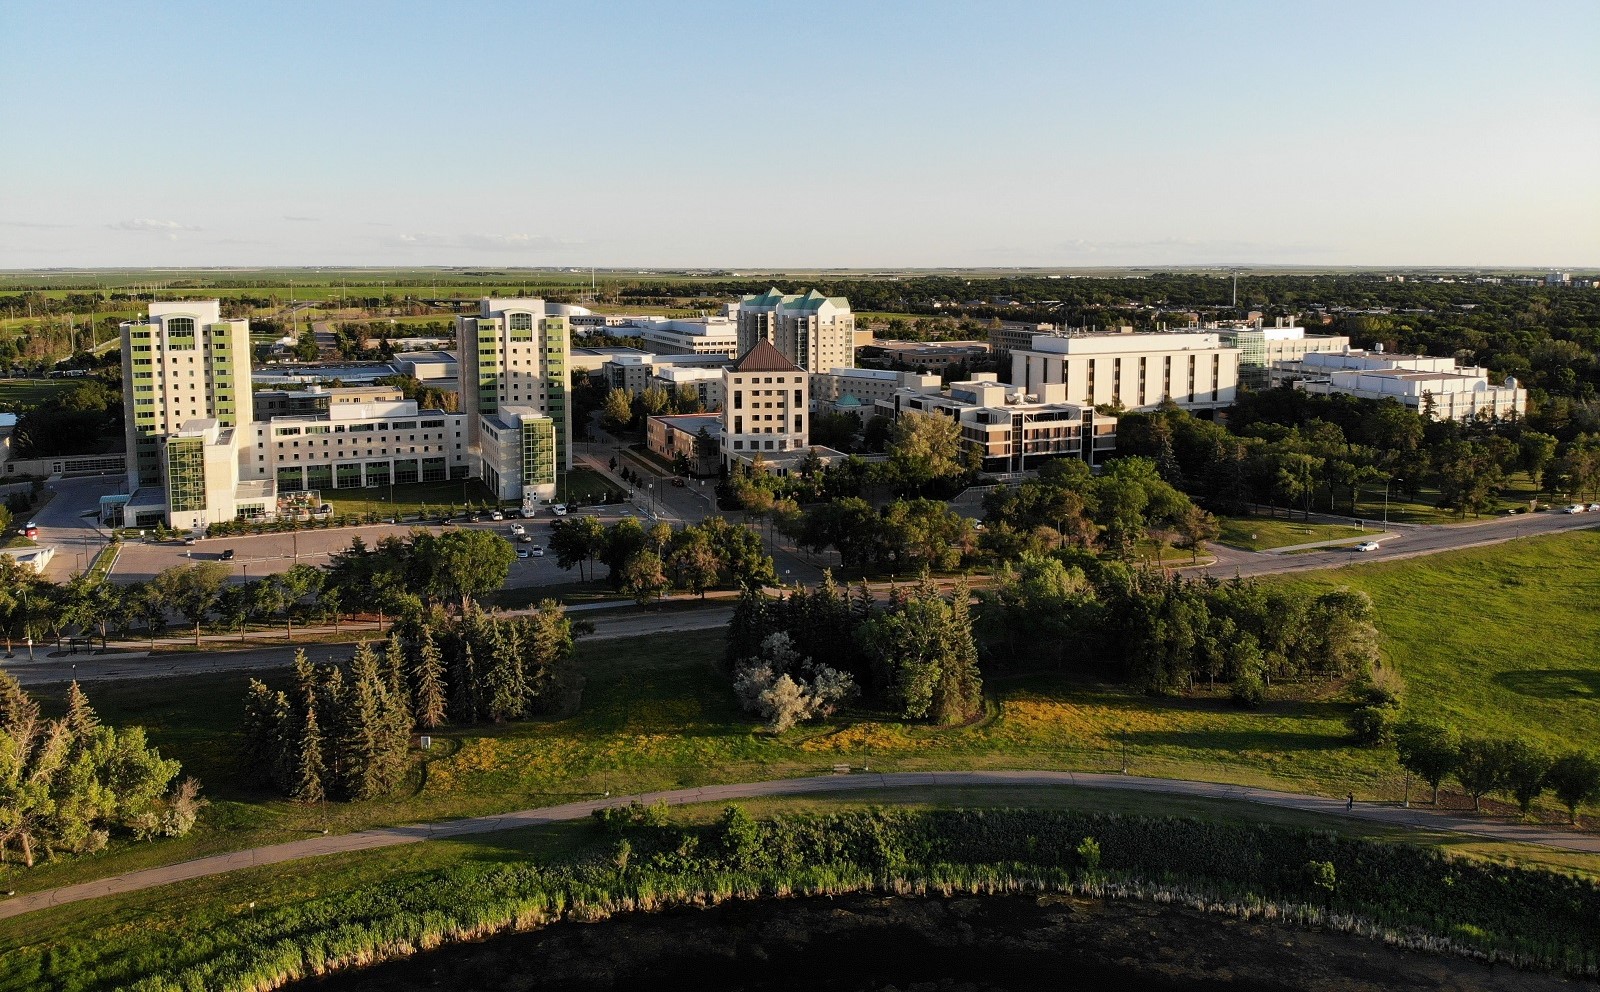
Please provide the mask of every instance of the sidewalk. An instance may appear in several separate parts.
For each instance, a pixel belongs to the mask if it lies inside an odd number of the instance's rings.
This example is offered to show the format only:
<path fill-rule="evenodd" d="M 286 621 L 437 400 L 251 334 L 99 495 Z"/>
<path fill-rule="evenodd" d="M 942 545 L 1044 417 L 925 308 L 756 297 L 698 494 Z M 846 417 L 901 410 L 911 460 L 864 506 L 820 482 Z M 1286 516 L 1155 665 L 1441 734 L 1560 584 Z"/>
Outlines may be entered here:
<path fill-rule="evenodd" d="M 630 796 L 605 797 L 547 807 L 435 823 L 372 829 L 248 849 L 32 893 L 0 901 L 0 919 L 18 916 L 38 909 L 222 874 L 244 868 L 321 856 L 389 847 L 432 839 L 475 835 L 587 818 L 597 809 L 636 801 L 646 804 L 663 801 L 673 805 L 729 801 L 757 797 L 803 795 L 882 789 L 907 789 L 907 801 L 925 801 L 929 789 L 956 786 L 1033 786 L 1114 789 L 1190 797 L 1250 802 L 1325 816 L 1332 821 L 1354 819 L 1413 829 L 1450 831 L 1503 841 L 1585 853 L 1600 853 L 1600 835 L 1390 806 L 1358 806 L 1346 813 L 1343 800 L 1213 783 L 1108 774 L 1014 770 L 843 774 L 681 789 Z"/>

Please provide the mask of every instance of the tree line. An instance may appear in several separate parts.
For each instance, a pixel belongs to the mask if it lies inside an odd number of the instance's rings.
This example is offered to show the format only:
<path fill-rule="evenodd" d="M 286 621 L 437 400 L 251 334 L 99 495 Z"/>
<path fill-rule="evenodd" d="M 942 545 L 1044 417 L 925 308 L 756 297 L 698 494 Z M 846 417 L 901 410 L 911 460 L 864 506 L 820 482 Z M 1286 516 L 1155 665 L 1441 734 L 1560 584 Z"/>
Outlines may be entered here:
<path fill-rule="evenodd" d="M 1453 728 L 1412 719 L 1400 725 L 1391 736 L 1400 766 L 1407 772 L 1407 802 L 1410 779 L 1413 775 L 1433 788 L 1432 804 L 1437 805 L 1441 783 L 1452 777 L 1472 799 L 1475 810 L 1480 810 L 1483 797 L 1503 792 L 1525 816 L 1539 796 L 1548 790 L 1568 811 L 1570 821 L 1576 825 L 1579 807 L 1600 801 L 1600 760 L 1586 750 L 1573 747 L 1555 754 L 1520 739 L 1461 734 Z"/>
<path fill-rule="evenodd" d="M 370 799 L 391 793 L 408 775 L 411 734 L 445 726 L 516 720 L 557 709 L 575 689 L 569 665 L 574 647 L 574 627 L 558 604 L 547 599 L 530 616 L 504 617 L 471 605 L 455 616 L 439 610 L 406 618 L 380 649 L 363 641 L 347 665 L 312 665 L 302 650 L 296 655 L 292 688 L 276 690 L 253 678 L 245 696 L 241 762 L 257 781 L 300 803 Z"/>

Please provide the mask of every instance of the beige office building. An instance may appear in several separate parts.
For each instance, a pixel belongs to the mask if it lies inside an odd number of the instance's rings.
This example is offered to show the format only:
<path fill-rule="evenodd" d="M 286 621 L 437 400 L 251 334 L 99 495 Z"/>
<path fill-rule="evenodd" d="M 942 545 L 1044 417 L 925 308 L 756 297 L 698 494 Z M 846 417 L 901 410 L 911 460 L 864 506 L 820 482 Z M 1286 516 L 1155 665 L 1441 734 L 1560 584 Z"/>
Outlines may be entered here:
<path fill-rule="evenodd" d="M 739 304 L 737 314 L 737 342 L 739 355 L 746 355 L 761 341 L 769 342 L 788 360 L 809 373 L 855 366 L 855 327 L 853 315 L 845 298 L 828 298 L 814 290 L 802 295 L 785 295 L 774 288 L 764 294 L 744 297 Z"/>
<path fill-rule="evenodd" d="M 1097 464 L 1115 451 L 1117 418 L 1098 413 L 1092 406 L 1067 401 L 1065 384 L 1046 384 L 1030 394 L 996 380 L 995 374 L 982 374 L 969 381 L 952 383 L 942 391 L 922 392 L 911 389 L 899 389 L 892 397 L 876 401 L 876 413 L 895 419 L 909 412 L 949 417 L 960 425 L 962 441 L 979 453 L 985 472 L 1011 473 L 1032 469 L 1048 460 L 1066 457 Z"/>
<path fill-rule="evenodd" d="M 722 458 L 724 466 L 730 468 L 738 462 L 748 462 L 759 452 L 769 460 L 808 448 L 809 376 L 768 341 L 761 340 L 730 368 L 724 371 L 724 394 L 727 400 L 722 413 Z"/>
<path fill-rule="evenodd" d="M 466 415 L 468 448 L 478 453 L 481 476 L 501 500 L 520 499 L 527 509 L 537 500 L 554 496 L 557 471 L 571 469 L 572 447 L 570 364 L 570 331 L 566 315 L 550 315 L 543 300 L 532 298 L 510 299 L 483 298 L 479 315 L 455 318 L 459 353 L 460 410 Z"/>
<path fill-rule="evenodd" d="M 1240 350 L 1224 345 L 1216 331 L 1069 335 L 1035 335 L 1031 348 L 1012 352 L 1012 384 L 1026 393 L 1038 393 L 1045 385 L 1060 384 L 1066 387 L 1064 401 L 1095 406 L 1119 404 L 1124 410 L 1150 410 L 1169 400 L 1190 411 L 1214 410 L 1231 406 L 1237 395 Z"/>

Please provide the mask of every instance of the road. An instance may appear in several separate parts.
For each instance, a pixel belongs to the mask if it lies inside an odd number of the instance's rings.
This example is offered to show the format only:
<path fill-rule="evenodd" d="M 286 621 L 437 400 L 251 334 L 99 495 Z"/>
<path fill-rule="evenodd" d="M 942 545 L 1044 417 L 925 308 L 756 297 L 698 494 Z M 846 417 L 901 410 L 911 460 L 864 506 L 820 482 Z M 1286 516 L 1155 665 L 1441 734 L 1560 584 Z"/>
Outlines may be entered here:
<path fill-rule="evenodd" d="M 1223 784 L 1095 773 L 1036 771 L 981 771 L 870 773 L 862 768 L 861 773 L 699 787 L 613 798 L 606 797 L 497 815 L 328 835 L 239 851 L 28 894 L 0 901 L 0 920 L 39 909 L 227 873 L 235 870 L 321 856 L 384 848 L 434 839 L 480 834 L 589 818 L 595 809 L 636 801 L 647 804 L 663 801 L 673 805 L 730 801 L 758 797 L 822 794 L 867 790 L 906 790 L 905 802 L 920 802 L 935 798 L 929 791 L 942 787 L 1067 787 L 1122 790 L 1196 798 L 1241 801 L 1306 812 L 1337 820 L 1359 820 L 1406 828 L 1452 832 L 1567 851 L 1600 854 L 1600 835 L 1385 805 L 1359 805 L 1347 813 L 1342 800 Z"/>
<path fill-rule="evenodd" d="M 1292 554 L 1243 551 L 1216 544 L 1210 545 L 1217 563 L 1198 570 L 1226 577 L 1237 574 L 1246 577 L 1334 568 L 1352 564 L 1402 560 L 1443 552 L 1492 545 L 1519 538 L 1578 530 L 1600 528 L 1600 513 L 1567 514 L 1556 511 L 1495 518 L 1481 522 L 1449 525 L 1407 525 L 1389 524 L 1386 529 L 1396 536 L 1382 540 L 1376 552 L 1358 552 L 1350 545 Z"/>
<path fill-rule="evenodd" d="M 282 647 L 229 650 L 225 645 L 209 652 L 160 652 L 146 656 L 130 645 L 128 654 L 99 657 L 87 654 L 60 658 L 43 658 L 43 647 L 37 648 L 38 660 L 29 662 L 17 646 L 18 656 L 0 663 L 22 685 L 38 685 L 76 680 L 82 683 L 181 676 L 219 672 L 264 670 L 289 667 L 297 650 L 303 648 L 314 662 L 347 661 L 355 647 L 351 644 L 296 644 L 286 641 Z M 595 623 L 595 634 L 582 636 L 580 642 L 628 638 L 654 634 L 722 629 L 732 616 L 732 606 L 715 606 L 682 612 L 632 613 L 620 616 L 589 615 L 587 611 L 576 613 Z"/>

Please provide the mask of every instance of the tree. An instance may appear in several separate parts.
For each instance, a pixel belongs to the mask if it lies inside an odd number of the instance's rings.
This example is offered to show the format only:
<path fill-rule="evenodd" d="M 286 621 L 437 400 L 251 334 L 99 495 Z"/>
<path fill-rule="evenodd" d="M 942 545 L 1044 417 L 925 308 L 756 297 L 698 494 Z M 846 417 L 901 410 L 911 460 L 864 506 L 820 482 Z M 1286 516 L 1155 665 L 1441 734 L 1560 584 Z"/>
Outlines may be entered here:
<path fill-rule="evenodd" d="M 633 419 L 632 403 L 627 392 L 623 389 L 613 388 L 606 394 L 601 410 L 601 427 L 613 436 L 619 435 L 631 426 Z"/>
<path fill-rule="evenodd" d="M 623 565 L 620 571 L 620 590 L 627 593 L 641 606 L 660 595 L 667 585 L 661 559 L 655 551 L 641 550 L 632 554 Z"/>
<path fill-rule="evenodd" d="M 1474 809 L 1481 812 L 1481 797 L 1504 787 L 1508 780 L 1507 766 L 1509 754 L 1506 742 L 1483 738 L 1469 737 L 1461 740 L 1458 760 L 1453 772 L 1458 781 L 1474 802 Z"/>
<path fill-rule="evenodd" d="M 460 529 L 436 535 L 419 531 L 415 533 L 411 545 L 414 567 L 423 580 L 423 587 L 429 595 L 456 600 L 464 613 L 471 601 L 504 585 L 516 553 L 512 545 L 499 535 L 487 530 Z"/>
<path fill-rule="evenodd" d="M 446 698 L 444 682 L 444 667 L 430 627 L 424 625 L 415 640 L 416 648 L 412 681 L 414 685 L 413 710 L 417 727 L 424 729 L 434 729 L 444 725 L 446 721 Z"/>
<path fill-rule="evenodd" d="M 853 444 L 854 436 L 860 428 L 860 421 L 854 414 L 821 412 L 811 416 L 808 440 L 811 444 L 848 452 Z"/>
<path fill-rule="evenodd" d="M 1505 741 L 1504 770 L 1504 787 L 1511 795 L 1524 815 L 1528 815 L 1532 804 L 1547 787 L 1546 776 L 1552 765 L 1551 758 L 1541 750 L 1520 740 Z"/>
<path fill-rule="evenodd" d="M 584 573 L 584 567 L 599 557 L 605 545 L 606 532 L 603 524 L 591 516 L 562 518 L 553 528 L 550 541 L 551 550 L 556 554 L 558 566 L 566 571 L 578 566 L 581 581 L 593 577 Z"/>
<path fill-rule="evenodd" d="M 717 583 L 721 562 L 704 529 L 692 526 L 679 533 L 669 563 L 674 572 L 676 584 L 698 595 L 703 599 L 706 591 Z"/>
<path fill-rule="evenodd" d="M 694 436 L 693 449 L 697 470 L 705 471 L 707 466 L 715 466 L 720 458 L 720 446 L 717 440 L 711 436 L 707 428 L 701 427 Z"/>
<path fill-rule="evenodd" d="M 1220 536 L 1220 526 L 1215 517 L 1196 506 L 1191 505 L 1185 511 L 1178 524 L 1179 547 L 1191 551 L 1192 562 L 1197 562 L 1199 549 Z"/>
<path fill-rule="evenodd" d="M 1558 443 L 1557 438 L 1552 435 L 1531 430 L 1523 430 L 1517 439 L 1519 465 L 1524 471 L 1528 472 L 1536 487 L 1543 488 L 1547 481 L 1545 477 L 1546 471 L 1555 459 Z"/>
<path fill-rule="evenodd" d="M 1561 803 L 1568 809 L 1570 822 L 1576 825 L 1579 806 L 1600 801 L 1600 763 L 1591 754 L 1575 751 L 1561 755 L 1551 765 L 1546 775 L 1546 784 Z"/>
<path fill-rule="evenodd" d="M 1439 787 L 1443 780 L 1454 772 L 1460 757 L 1460 744 L 1455 734 L 1450 730 L 1427 723 L 1411 720 L 1401 724 L 1397 730 L 1395 742 L 1399 764 L 1409 773 L 1415 775 L 1433 788 L 1433 804 L 1437 806 Z"/>
<path fill-rule="evenodd" d="M 942 723 L 954 723 L 969 719 L 981 712 L 981 682 L 978 675 L 969 614 L 938 595 L 930 583 L 924 582 L 897 607 L 867 622 L 864 636 L 874 658 L 877 678 L 897 711 L 906 718 L 931 717 Z"/>
<path fill-rule="evenodd" d="M 935 481 L 954 478 L 965 473 L 960 425 L 952 418 L 906 410 L 895 422 L 889 445 L 889 464 L 894 477 L 907 487 L 919 490 Z"/>
<path fill-rule="evenodd" d="M 296 564 L 284 572 L 274 575 L 267 581 L 273 589 L 266 599 L 284 614 L 286 625 L 286 639 L 292 640 L 292 628 L 294 611 L 303 599 L 316 593 L 321 589 L 324 577 L 323 573 L 310 565 Z"/>
<path fill-rule="evenodd" d="M 200 627 L 217 603 L 219 591 L 228 578 L 229 569 L 220 562 L 201 562 L 183 566 L 174 566 L 159 573 L 152 582 L 162 600 L 186 618 L 193 625 L 196 648 L 200 643 Z"/>
<path fill-rule="evenodd" d="M 323 753 L 323 740 L 314 704 L 306 707 L 299 733 L 295 779 L 289 795 L 296 801 L 308 805 L 322 802 L 326 796 L 323 783 L 326 772 Z"/>

